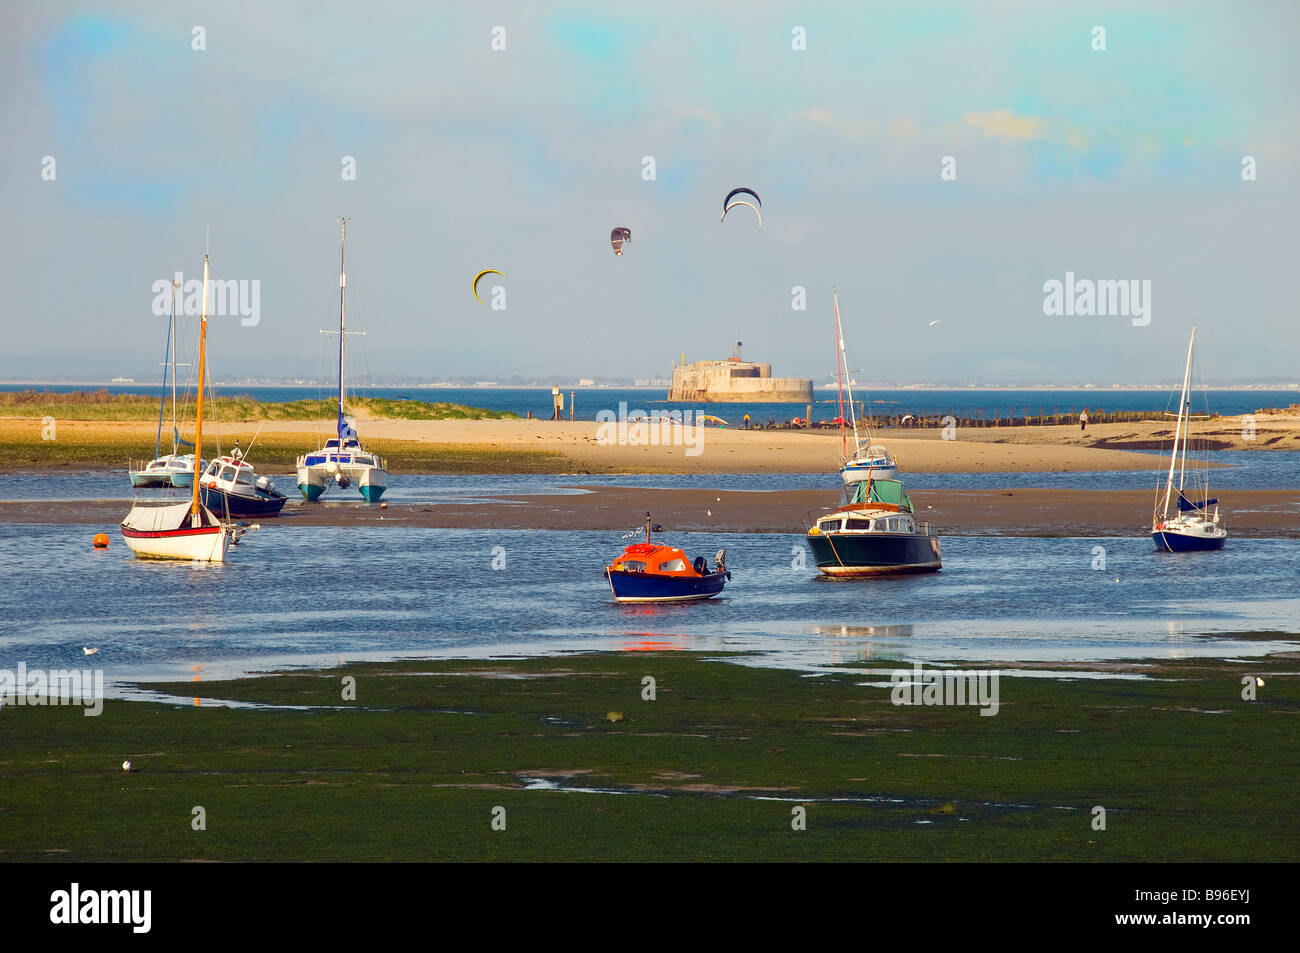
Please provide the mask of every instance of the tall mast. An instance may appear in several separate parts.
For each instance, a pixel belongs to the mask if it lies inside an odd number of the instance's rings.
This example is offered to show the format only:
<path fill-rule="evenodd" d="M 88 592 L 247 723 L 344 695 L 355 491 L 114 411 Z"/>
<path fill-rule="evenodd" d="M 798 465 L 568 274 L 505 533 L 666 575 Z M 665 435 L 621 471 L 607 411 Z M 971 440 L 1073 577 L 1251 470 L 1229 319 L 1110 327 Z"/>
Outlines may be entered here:
<path fill-rule="evenodd" d="M 164 369 L 162 385 L 162 392 L 160 396 L 160 405 L 158 426 L 156 435 L 155 460 L 160 456 L 161 432 L 165 403 L 167 378 L 167 348 L 171 343 L 171 337 L 174 326 L 174 287 L 173 289 L 173 312 L 172 323 L 169 327 L 168 345 L 165 345 L 164 358 L 162 365 Z"/>
<path fill-rule="evenodd" d="M 842 457 L 847 455 L 845 425 L 843 414 L 844 407 L 843 400 L 843 383 L 841 354 L 842 346 L 842 339 L 839 319 L 837 289 L 833 288 L 836 346 L 837 379 L 839 403 L 839 416 L 841 427 L 842 449 Z"/>
<path fill-rule="evenodd" d="M 346 218 L 341 218 L 340 286 L 339 373 L 338 417 L 337 428 L 341 451 L 343 438 L 344 390 L 344 360 L 345 338 L 345 295 L 346 285 L 345 262 Z"/>
<path fill-rule="evenodd" d="M 1185 463 L 1185 444 L 1184 421 L 1189 401 L 1188 391 L 1194 344 L 1197 326 L 1193 326 L 1187 354 L 1187 358 L 1179 408 L 1179 412 L 1165 494 L 1162 510 L 1162 518 L 1167 518 L 1170 499 L 1172 492 L 1174 471 L 1179 462 L 1179 444 L 1181 439 L 1184 445 L 1183 458 Z M 1183 471 L 1179 467 L 1179 492 L 1183 491 Z"/>
<path fill-rule="evenodd" d="M 169 334 L 171 354 L 172 393 L 173 399 L 173 457 L 177 450 L 178 431 L 177 426 L 177 407 L 175 347 L 175 305 L 177 282 L 171 281 L 172 305 Z"/>
<path fill-rule="evenodd" d="M 854 455 L 856 456 L 859 446 L 859 438 L 856 420 L 856 414 L 851 386 L 851 381 L 842 329 L 842 324 L 839 317 L 837 293 L 835 299 L 835 307 L 839 354 L 840 359 L 843 365 L 845 384 L 848 390 L 850 415 L 855 441 Z M 841 420 L 843 419 L 841 406 Z"/>
<path fill-rule="evenodd" d="M 199 350 L 199 359 L 196 416 L 194 463 L 194 476 L 192 492 L 191 512 L 193 525 L 198 525 L 200 509 L 199 497 L 201 461 L 201 437 L 205 371 L 205 354 L 207 319 L 209 264 L 207 255 L 205 254 L 201 315 Z"/>

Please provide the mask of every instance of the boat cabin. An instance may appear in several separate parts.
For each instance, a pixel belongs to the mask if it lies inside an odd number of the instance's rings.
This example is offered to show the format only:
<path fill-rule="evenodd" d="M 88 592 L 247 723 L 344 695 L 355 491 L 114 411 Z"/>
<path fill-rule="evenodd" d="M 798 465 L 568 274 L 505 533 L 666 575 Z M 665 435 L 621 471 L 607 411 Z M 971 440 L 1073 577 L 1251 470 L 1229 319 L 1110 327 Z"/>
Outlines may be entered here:
<path fill-rule="evenodd" d="M 846 501 L 839 509 L 854 508 L 863 508 L 876 505 L 884 509 L 892 509 L 906 513 L 914 513 L 914 508 L 904 489 L 901 481 L 889 479 L 872 479 L 851 484 L 845 488 Z"/>
<path fill-rule="evenodd" d="M 707 565 L 703 571 L 699 571 L 691 565 L 683 551 L 677 548 L 646 543 L 639 543 L 628 547 L 622 555 L 617 557 L 609 569 L 615 571 L 661 575 L 698 576 L 707 575 Z M 705 563 L 704 557 L 700 557 L 696 562 Z"/>

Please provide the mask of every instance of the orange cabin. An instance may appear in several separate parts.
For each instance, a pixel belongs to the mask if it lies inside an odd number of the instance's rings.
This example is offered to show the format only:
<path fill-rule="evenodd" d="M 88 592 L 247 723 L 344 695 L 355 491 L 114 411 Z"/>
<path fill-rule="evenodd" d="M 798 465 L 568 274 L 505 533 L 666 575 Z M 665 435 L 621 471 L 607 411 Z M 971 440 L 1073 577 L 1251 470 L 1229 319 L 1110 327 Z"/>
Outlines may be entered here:
<path fill-rule="evenodd" d="M 609 570 L 625 572 L 643 572 L 658 575 L 696 577 L 702 575 L 695 571 L 684 552 L 677 548 L 646 543 L 639 543 L 627 547 L 622 555 L 615 559 Z"/>

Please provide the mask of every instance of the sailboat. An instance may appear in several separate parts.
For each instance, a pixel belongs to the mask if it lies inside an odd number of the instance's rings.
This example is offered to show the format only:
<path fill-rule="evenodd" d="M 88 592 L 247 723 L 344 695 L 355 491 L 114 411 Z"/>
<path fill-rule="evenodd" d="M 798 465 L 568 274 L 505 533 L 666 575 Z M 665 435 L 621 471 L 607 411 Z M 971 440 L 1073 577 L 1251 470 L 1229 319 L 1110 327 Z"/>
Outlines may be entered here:
<path fill-rule="evenodd" d="M 177 417 L 175 330 L 175 311 L 177 282 L 172 282 L 172 307 L 169 325 L 167 348 L 170 352 L 170 366 L 172 386 L 173 432 L 173 445 L 171 454 L 161 455 L 161 431 L 166 400 L 166 388 L 168 376 L 168 365 L 166 350 L 163 365 L 163 393 L 160 398 L 160 410 L 154 459 L 143 465 L 129 470 L 130 481 L 134 488 L 145 488 L 175 486 L 188 486 L 193 479 L 194 463 L 193 454 L 183 454 L 179 452 L 181 445 L 194 446 L 180 438 Z"/>
<path fill-rule="evenodd" d="M 193 457 L 194 472 L 191 481 L 192 496 L 190 502 L 144 503 L 137 500 L 119 527 L 128 546 L 137 557 L 213 562 L 223 562 L 229 548 L 246 529 L 232 527 L 218 519 L 200 500 L 198 474 L 201 462 L 197 452 Z M 195 444 L 196 450 L 201 448 L 209 270 L 208 259 L 205 255 L 200 328 Z"/>
<path fill-rule="evenodd" d="M 872 434 L 868 423 L 864 419 L 865 440 L 860 436 L 852 391 L 852 382 L 848 364 L 839 311 L 837 290 L 833 290 L 837 356 L 837 379 L 839 383 L 840 422 L 842 442 L 842 465 L 839 472 L 845 484 L 851 484 L 868 479 L 893 479 L 897 477 L 898 470 L 896 462 L 883 445 L 872 443 Z M 848 389 L 850 418 L 854 437 L 854 449 L 851 456 L 847 449 L 846 423 L 844 417 L 844 389 Z"/>
<path fill-rule="evenodd" d="M 1158 492 L 1152 527 L 1152 536 L 1159 550 L 1171 552 L 1218 550 L 1223 548 L 1227 534 L 1220 521 L 1217 499 L 1208 499 L 1208 470 L 1201 471 L 1199 501 L 1189 499 L 1186 493 L 1186 459 L 1190 413 L 1190 383 L 1196 332 L 1193 325 L 1188 351 L 1170 465 L 1162 497 Z M 1170 504 L 1176 500 L 1176 515 L 1170 517 Z M 1174 475 L 1176 469 L 1178 473 L 1177 492 L 1175 499 Z M 1213 517 L 1207 518 L 1206 512 L 1213 505 Z"/>
<path fill-rule="evenodd" d="M 386 488 L 387 474 L 384 461 L 375 454 L 365 451 L 362 447 L 353 421 L 345 416 L 344 404 L 345 358 L 345 309 L 346 275 L 345 267 L 346 219 L 341 219 L 339 351 L 337 437 L 328 439 L 318 451 L 299 457 L 296 464 L 297 484 L 306 502 L 317 502 L 333 480 L 341 490 L 355 482 L 363 498 L 368 502 L 378 502 Z"/>

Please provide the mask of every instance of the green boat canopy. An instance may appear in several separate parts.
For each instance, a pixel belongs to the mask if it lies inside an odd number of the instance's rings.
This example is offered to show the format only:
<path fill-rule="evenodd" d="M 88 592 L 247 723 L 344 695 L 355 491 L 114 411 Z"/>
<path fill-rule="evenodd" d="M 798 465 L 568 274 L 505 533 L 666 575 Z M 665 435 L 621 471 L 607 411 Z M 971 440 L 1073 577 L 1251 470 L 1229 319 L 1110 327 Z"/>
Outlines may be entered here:
<path fill-rule="evenodd" d="M 856 504 L 876 502 L 898 506 L 900 511 L 914 513 L 913 505 L 903 489 L 902 481 L 887 479 L 873 479 L 854 484 L 852 496 L 848 503 Z"/>

